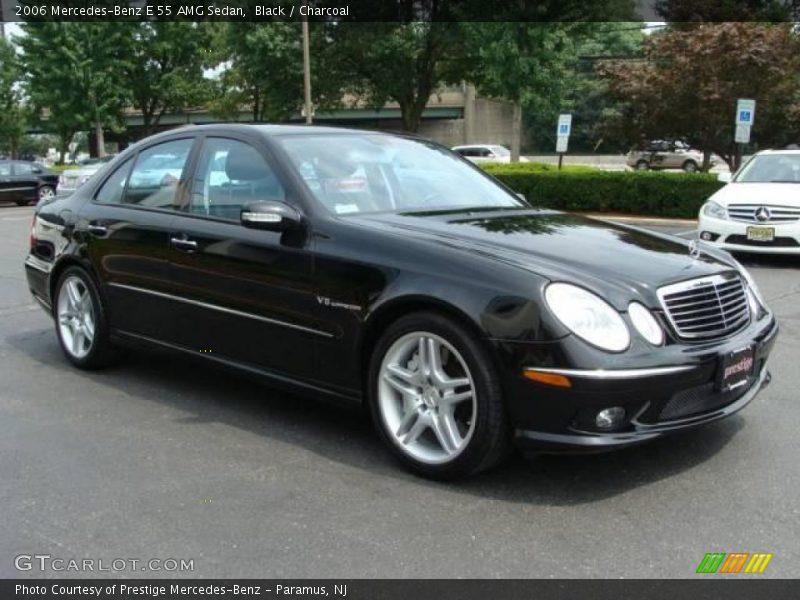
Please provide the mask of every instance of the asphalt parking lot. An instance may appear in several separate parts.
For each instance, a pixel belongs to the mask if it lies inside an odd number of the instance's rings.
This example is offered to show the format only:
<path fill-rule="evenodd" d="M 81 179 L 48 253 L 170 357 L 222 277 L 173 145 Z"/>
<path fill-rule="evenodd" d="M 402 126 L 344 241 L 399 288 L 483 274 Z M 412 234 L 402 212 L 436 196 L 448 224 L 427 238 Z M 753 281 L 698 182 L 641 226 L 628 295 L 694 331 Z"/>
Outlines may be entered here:
<path fill-rule="evenodd" d="M 44 554 L 67 559 L 194 559 L 194 571 L 181 573 L 123 571 L 115 575 L 145 577 L 516 577 L 691 577 L 706 552 L 770 552 L 775 555 L 763 577 L 796 577 L 800 571 L 800 456 L 798 440 L 800 371 L 800 258 L 745 260 L 783 327 L 770 363 L 774 381 L 745 411 L 727 420 L 634 449 L 594 456 L 547 456 L 531 461 L 515 458 L 502 468 L 457 485 L 432 483 L 405 473 L 384 450 L 361 415 L 279 392 L 205 365 L 161 354 L 133 354 L 117 368 L 89 374 L 70 367 L 60 352 L 50 320 L 28 294 L 23 269 L 32 209 L 0 205 L 0 481 L 0 577 L 89 576 L 93 573 L 16 571 L 14 556 Z"/>

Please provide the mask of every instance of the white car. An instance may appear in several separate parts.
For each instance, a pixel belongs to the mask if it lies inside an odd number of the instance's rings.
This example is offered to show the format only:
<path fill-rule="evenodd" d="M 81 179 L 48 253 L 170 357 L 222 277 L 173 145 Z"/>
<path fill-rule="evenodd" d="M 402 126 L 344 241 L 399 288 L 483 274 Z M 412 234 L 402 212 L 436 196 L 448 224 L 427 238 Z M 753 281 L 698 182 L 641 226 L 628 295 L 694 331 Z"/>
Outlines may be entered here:
<path fill-rule="evenodd" d="M 452 150 L 472 162 L 479 163 L 486 162 L 511 163 L 511 152 L 505 147 L 501 145 L 489 144 L 474 144 L 472 145 L 453 146 Z M 528 162 L 526 158 L 520 157 L 520 162 Z"/>
<path fill-rule="evenodd" d="M 733 177 L 728 173 L 720 173 L 719 180 L 730 182 L 712 195 L 700 210 L 698 229 L 701 240 L 729 251 L 784 254 L 800 254 L 800 150 L 769 150 L 760 152 L 747 161 Z"/>
<path fill-rule="evenodd" d="M 78 188 L 85 184 L 89 179 L 107 163 L 111 161 L 115 155 L 111 154 L 98 159 L 93 159 L 91 163 L 86 163 L 76 168 L 63 171 L 59 178 L 57 190 L 57 195 L 59 198 L 68 196 L 75 192 Z"/>

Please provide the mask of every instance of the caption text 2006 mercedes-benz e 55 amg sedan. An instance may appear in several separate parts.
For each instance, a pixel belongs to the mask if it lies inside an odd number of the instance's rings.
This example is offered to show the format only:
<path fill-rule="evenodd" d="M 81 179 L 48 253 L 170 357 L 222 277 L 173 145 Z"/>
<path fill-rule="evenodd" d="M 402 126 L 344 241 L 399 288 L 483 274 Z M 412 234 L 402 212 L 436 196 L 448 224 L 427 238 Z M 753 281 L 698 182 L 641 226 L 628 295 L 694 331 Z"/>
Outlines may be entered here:
<path fill-rule="evenodd" d="M 80 368 L 98 368 L 113 360 L 120 345 L 155 345 L 268 377 L 274 383 L 366 406 L 387 446 L 408 468 L 439 479 L 466 476 L 497 464 L 514 444 L 526 452 L 619 448 L 731 415 L 748 404 L 769 379 L 765 364 L 776 337 L 777 324 L 747 271 L 725 252 L 632 228 L 533 207 L 476 167 L 439 145 L 402 136 L 318 127 L 218 125 L 183 128 L 146 139 L 123 152 L 73 195 L 40 208 L 34 218 L 26 269 L 30 291 L 54 319 L 58 339 L 68 359 Z"/>

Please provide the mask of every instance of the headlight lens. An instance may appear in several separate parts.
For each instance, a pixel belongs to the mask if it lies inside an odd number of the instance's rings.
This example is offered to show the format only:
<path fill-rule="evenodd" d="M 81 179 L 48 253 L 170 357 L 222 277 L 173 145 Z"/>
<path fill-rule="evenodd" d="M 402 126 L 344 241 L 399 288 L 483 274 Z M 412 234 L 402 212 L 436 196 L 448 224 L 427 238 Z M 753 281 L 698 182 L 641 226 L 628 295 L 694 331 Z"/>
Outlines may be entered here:
<path fill-rule="evenodd" d="M 628 348 L 630 341 L 630 334 L 621 316 L 613 307 L 594 294 L 576 286 L 564 283 L 552 283 L 545 290 L 545 299 L 550 309 L 565 326 L 578 336 L 593 345 L 610 352 L 621 352 Z"/>
<path fill-rule="evenodd" d="M 636 302 L 632 302 L 628 308 L 628 314 L 632 323 L 638 332 L 651 344 L 655 346 L 661 346 L 664 342 L 664 332 L 658 321 L 646 307 Z"/>
<path fill-rule="evenodd" d="M 731 257 L 739 272 L 746 282 L 749 289 L 748 300 L 749 298 L 752 313 L 756 316 L 768 307 L 755 281 L 749 271 L 741 264 L 735 258 Z"/>
<path fill-rule="evenodd" d="M 707 201 L 703 206 L 701 210 L 703 215 L 719 219 L 728 219 L 727 210 L 721 205 L 716 202 L 712 201 Z"/>

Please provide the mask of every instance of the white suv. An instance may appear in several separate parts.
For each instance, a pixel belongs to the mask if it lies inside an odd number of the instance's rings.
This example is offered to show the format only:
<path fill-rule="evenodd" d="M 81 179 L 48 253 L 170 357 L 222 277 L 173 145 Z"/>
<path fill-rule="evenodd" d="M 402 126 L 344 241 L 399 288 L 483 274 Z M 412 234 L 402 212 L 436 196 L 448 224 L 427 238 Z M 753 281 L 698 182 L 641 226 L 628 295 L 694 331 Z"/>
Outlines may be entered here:
<path fill-rule="evenodd" d="M 730 183 L 712 195 L 700 210 L 698 227 L 701 240 L 731 251 L 790 254 L 800 254 L 800 150 L 769 150 L 758 153 L 748 160 L 733 177 L 728 173 L 719 173 L 719 179 Z"/>

